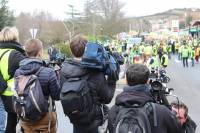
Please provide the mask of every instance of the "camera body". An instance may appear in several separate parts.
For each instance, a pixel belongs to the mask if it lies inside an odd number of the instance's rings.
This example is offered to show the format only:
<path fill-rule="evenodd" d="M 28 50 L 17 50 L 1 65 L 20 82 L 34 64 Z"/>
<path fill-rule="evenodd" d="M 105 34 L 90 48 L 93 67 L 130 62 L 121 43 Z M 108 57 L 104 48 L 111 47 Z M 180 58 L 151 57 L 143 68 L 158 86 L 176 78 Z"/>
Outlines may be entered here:
<path fill-rule="evenodd" d="M 119 74 L 120 68 L 118 60 L 113 56 L 111 51 L 110 51 L 108 47 L 104 47 L 100 44 L 96 42 L 97 43 L 89 42 L 88 42 L 86 46 L 85 50 L 81 63 L 84 67 L 91 69 L 98 70 L 96 71 L 101 71 L 106 75 L 113 79 L 114 80 L 118 80 L 119 78 Z"/>
<path fill-rule="evenodd" d="M 155 101 L 159 104 L 161 104 L 167 106 L 169 108 L 171 108 L 169 103 L 166 97 L 167 95 L 171 94 L 172 88 L 168 88 L 166 85 L 170 80 L 170 78 L 166 75 L 166 71 L 163 69 L 160 70 L 156 69 L 151 69 L 150 72 L 150 80 L 149 82 L 151 86 L 151 90 L 150 91 Z"/>

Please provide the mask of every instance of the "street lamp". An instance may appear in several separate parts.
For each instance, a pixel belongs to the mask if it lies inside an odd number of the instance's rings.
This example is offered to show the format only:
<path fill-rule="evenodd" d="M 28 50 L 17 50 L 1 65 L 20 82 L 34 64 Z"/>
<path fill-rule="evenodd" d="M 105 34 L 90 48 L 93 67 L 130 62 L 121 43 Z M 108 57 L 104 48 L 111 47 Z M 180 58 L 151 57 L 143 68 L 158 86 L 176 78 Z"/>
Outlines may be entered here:
<path fill-rule="evenodd" d="M 184 15 L 185 17 L 185 28 L 186 30 L 187 20 L 187 14 L 186 11 Z"/>

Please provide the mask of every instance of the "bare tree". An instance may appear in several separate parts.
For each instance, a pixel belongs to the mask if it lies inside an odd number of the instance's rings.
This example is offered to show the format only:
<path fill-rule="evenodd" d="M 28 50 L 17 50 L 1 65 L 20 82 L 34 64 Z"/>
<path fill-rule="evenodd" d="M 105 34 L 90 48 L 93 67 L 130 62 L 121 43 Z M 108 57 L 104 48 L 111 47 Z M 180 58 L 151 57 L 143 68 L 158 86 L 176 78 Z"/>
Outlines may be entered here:
<path fill-rule="evenodd" d="M 85 17 L 87 21 L 88 22 L 86 27 L 88 27 L 88 31 L 90 34 L 94 34 L 94 31 L 96 35 L 103 34 L 111 36 L 124 30 L 125 29 L 125 25 L 124 13 L 120 10 L 123 8 L 124 4 L 118 0 L 87 0 L 85 4 Z"/>
<path fill-rule="evenodd" d="M 31 35 L 29 30 L 32 28 L 34 28 L 38 29 L 38 31 L 36 37 L 37 38 L 41 39 L 44 43 L 45 44 L 49 44 L 63 42 L 67 40 L 65 40 L 66 34 L 68 32 L 66 32 L 64 27 L 62 23 L 62 21 L 56 20 L 53 19 L 51 15 L 51 14 L 43 12 L 34 12 L 33 14 L 27 13 L 21 13 L 16 19 L 16 26 L 17 26 L 19 30 L 20 38 L 21 43 L 23 43 L 29 38 L 31 38 Z"/>
<path fill-rule="evenodd" d="M 19 34 L 20 42 L 23 43 L 29 38 L 31 38 L 31 34 L 30 34 L 29 30 L 31 26 L 31 14 L 29 13 L 21 13 L 16 19 L 16 20 L 15 24 L 19 31 Z"/>

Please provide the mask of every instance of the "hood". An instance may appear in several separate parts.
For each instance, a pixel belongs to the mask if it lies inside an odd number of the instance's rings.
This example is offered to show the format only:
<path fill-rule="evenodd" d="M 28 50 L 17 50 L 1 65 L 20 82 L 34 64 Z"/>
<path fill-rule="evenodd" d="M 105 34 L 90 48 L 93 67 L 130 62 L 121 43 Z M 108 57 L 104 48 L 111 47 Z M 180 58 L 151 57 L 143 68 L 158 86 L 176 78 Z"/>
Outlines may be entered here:
<path fill-rule="evenodd" d="M 134 104 L 138 104 L 136 105 L 140 106 L 144 105 L 147 102 L 154 102 L 154 101 L 150 93 L 149 89 L 147 85 L 138 85 L 134 86 L 129 86 L 125 87 L 123 92 L 116 97 L 116 101 L 115 101 L 117 106 L 125 106 L 129 107 L 133 105 Z"/>
<path fill-rule="evenodd" d="M 37 72 L 42 65 L 43 67 L 43 61 L 39 59 L 31 58 L 25 58 L 25 59 L 21 61 L 19 65 L 19 69 L 16 71 L 21 75 L 27 75 L 32 74 Z"/>
<path fill-rule="evenodd" d="M 22 45 L 16 42 L 11 41 L 9 42 L 0 42 L 0 48 L 8 48 L 15 49 L 15 50 L 20 52 L 24 54 L 25 54 L 25 50 L 23 49 Z"/>
<path fill-rule="evenodd" d="M 83 67 L 81 63 L 75 60 L 71 59 L 72 60 L 68 60 L 64 62 L 61 70 L 62 74 L 67 78 L 78 77 L 85 75 L 89 72 L 87 70 L 84 66 Z"/>

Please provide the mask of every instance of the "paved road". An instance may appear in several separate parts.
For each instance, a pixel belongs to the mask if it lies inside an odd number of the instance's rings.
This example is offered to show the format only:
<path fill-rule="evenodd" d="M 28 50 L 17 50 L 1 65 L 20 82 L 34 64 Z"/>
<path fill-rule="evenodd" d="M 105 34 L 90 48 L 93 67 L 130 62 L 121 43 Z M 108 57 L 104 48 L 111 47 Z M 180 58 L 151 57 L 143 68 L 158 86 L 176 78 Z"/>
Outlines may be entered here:
<path fill-rule="evenodd" d="M 168 85 L 169 87 L 173 87 L 175 90 L 174 94 L 176 94 L 182 102 L 183 101 L 189 108 L 189 114 L 191 117 L 196 123 L 198 127 L 196 133 L 200 133 L 200 108 L 199 104 L 200 98 L 200 64 L 195 64 L 195 66 L 193 67 L 191 67 L 191 63 L 189 63 L 189 67 L 184 68 L 181 61 L 179 63 L 175 57 L 173 57 L 172 61 L 171 61 L 167 70 L 171 78 L 171 80 L 169 84 Z"/>
<path fill-rule="evenodd" d="M 198 103 L 199 103 L 200 99 L 200 64 L 196 64 L 195 67 L 193 67 L 183 68 L 182 63 L 182 62 L 177 61 L 175 57 L 173 57 L 170 62 L 168 69 L 167 67 L 167 72 L 171 79 L 170 84 L 169 82 L 168 87 L 171 87 L 175 89 L 175 91 L 173 93 L 178 96 L 180 100 L 184 102 L 189 108 L 189 114 L 194 121 L 196 122 L 199 127 L 197 129 L 196 133 L 200 133 L 200 107 Z M 72 133 L 72 130 L 73 128 L 69 121 L 63 114 L 62 109 L 60 103 L 57 103 L 58 125 L 58 133 Z M 124 83 L 122 82 L 121 81 L 119 86 L 118 84 L 117 90 L 115 95 L 119 93 L 123 85 L 120 85 Z M 112 106 L 114 103 L 114 99 L 111 103 Z"/>

